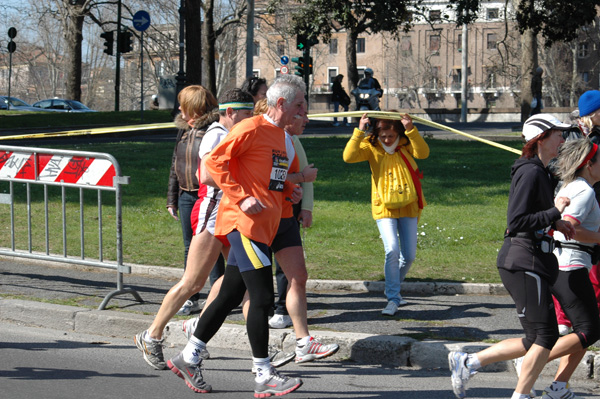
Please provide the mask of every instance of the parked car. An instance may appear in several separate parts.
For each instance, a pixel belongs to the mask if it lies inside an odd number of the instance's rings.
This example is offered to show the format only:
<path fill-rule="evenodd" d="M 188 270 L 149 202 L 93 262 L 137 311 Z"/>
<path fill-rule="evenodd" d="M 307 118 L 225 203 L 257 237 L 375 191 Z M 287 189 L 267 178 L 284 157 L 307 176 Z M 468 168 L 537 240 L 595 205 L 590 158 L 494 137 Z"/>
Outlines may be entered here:
<path fill-rule="evenodd" d="M 96 112 L 98 111 L 92 110 L 80 102 L 78 101 L 55 98 L 53 99 L 48 99 L 39 101 L 33 104 L 33 107 L 44 110 L 50 110 L 62 112 L 73 112 L 77 113 L 82 112 Z"/>
<path fill-rule="evenodd" d="M 9 106 L 9 98 L 10 100 L 10 111 L 31 111 L 38 112 L 43 110 L 33 107 L 24 101 L 17 98 L 16 97 L 0 96 L 0 110 L 8 110 Z"/>

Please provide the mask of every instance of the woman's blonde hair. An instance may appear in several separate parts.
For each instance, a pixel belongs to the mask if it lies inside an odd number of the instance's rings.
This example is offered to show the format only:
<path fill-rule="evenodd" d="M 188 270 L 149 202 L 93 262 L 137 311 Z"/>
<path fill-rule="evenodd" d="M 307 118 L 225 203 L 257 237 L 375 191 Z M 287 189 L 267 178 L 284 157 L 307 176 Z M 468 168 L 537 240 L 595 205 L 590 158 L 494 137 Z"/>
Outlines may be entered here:
<path fill-rule="evenodd" d="M 591 114 L 583 117 L 580 117 L 580 120 L 581 124 L 588 128 L 591 131 L 594 126 L 593 122 L 592 121 L 592 117 L 596 115 L 594 114 L 598 111 L 596 111 Z"/>
<path fill-rule="evenodd" d="M 190 85 L 181 90 L 177 97 L 178 101 L 183 112 L 191 119 L 198 120 L 202 118 L 202 116 L 209 114 L 213 110 L 218 107 L 218 102 L 212 93 L 202 86 L 200 85 Z"/>
<path fill-rule="evenodd" d="M 255 103 L 254 110 L 253 114 L 256 116 L 261 115 L 267 112 L 268 107 L 266 98 L 263 98 Z"/>
<path fill-rule="evenodd" d="M 583 162 L 593 148 L 593 144 L 588 138 L 582 138 L 568 141 L 559 148 L 559 154 L 557 160 L 557 174 L 564 183 L 567 184 L 575 180 L 581 173 L 584 167 L 580 167 Z M 598 154 L 595 154 L 590 161 L 595 164 Z"/>

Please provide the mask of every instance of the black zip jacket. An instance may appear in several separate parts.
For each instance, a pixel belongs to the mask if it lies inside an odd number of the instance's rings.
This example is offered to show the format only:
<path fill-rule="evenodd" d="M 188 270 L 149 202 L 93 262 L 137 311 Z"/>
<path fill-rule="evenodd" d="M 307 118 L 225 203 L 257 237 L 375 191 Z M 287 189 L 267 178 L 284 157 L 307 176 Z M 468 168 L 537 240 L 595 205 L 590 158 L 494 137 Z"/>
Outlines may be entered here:
<path fill-rule="evenodd" d="M 514 164 L 511 171 L 511 184 L 508 201 L 506 238 L 497 258 L 497 267 L 509 270 L 518 270 L 531 271 L 551 281 L 555 279 L 558 272 L 558 266 L 555 256 L 551 253 L 543 253 L 539 250 L 537 240 L 530 238 L 522 238 L 523 233 L 531 233 L 549 227 L 561 218 L 560 212 L 554 205 L 554 190 L 556 183 L 548 170 L 537 156 L 530 159 L 518 159 Z"/>

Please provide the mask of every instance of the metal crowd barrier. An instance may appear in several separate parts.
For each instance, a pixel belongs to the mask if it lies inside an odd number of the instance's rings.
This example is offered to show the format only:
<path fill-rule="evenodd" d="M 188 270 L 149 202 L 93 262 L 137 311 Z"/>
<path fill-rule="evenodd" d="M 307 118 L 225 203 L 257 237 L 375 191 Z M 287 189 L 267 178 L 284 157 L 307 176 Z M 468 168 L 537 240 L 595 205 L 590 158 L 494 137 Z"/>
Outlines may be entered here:
<path fill-rule="evenodd" d="M 0 247 L 0 255 L 52 261 L 113 269 L 117 271 L 117 289 L 107 294 L 98 309 L 102 311 L 113 296 L 130 293 L 139 302 L 143 301 L 136 290 L 123 287 L 123 273 L 131 273 L 131 267 L 123 265 L 122 238 L 122 221 L 121 186 L 129 183 L 129 176 L 122 176 L 119 164 L 113 156 L 103 153 L 9 146 L 0 146 L 0 182 L 8 182 L 8 193 L 0 193 L 0 204 L 8 204 L 10 208 L 10 247 Z M 84 209 L 84 190 L 97 191 L 98 203 L 98 259 L 85 258 Z M 102 191 L 115 192 L 116 246 L 116 262 L 105 261 L 103 254 L 103 214 Z M 79 190 L 79 237 L 80 253 L 79 257 L 67 255 L 67 189 Z M 52 186 L 60 186 L 62 237 L 62 254 L 51 253 L 49 223 L 49 201 L 48 188 Z M 32 200 L 31 185 L 41 185 L 43 189 L 45 252 L 33 251 L 32 224 Z M 15 211 L 15 194 L 26 194 L 27 241 L 27 250 L 16 248 Z M 26 193 L 16 191 L 21 185 L 25 186 Z M 42 226 L 34 226 L 38 229 Z"/>

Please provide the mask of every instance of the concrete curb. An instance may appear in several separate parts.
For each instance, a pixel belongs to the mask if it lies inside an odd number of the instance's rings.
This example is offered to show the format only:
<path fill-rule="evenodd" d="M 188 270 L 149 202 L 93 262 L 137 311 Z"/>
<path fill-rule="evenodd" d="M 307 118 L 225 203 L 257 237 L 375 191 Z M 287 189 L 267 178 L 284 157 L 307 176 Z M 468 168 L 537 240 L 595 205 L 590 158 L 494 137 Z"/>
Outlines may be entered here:
<path fill-rule="evenodd" d="M 486 283 L 482 284 L 470 283 L 434 282 L 405 282 L 402 286 L 403 292 L 407 294 L 432 295 L 457 295 L 462 294 L 485 295 L 508 295 L 503 285 L 499 284 Z M 307 290 L 312 291 L 340 291 L 363 292 L 384 292 L 385 284 L 383 281 L 334 280 L 313 280 L 309 279 L 307 282 Z M 131 267 L 131 274 L 137 274 L 160 278 L 177 279 L 181 278 L 184 269 L 157 266 L 130 264 L 125 265 Z"/>
<path fill-rule="evenodd" d="M 337 342 L 341 348 L 332 360 L 349 360 L 366 364 L 383 365 L 389 367 L 409 367 L 421 369 L 447 369 L 447 354 L 453 350 L 475 352 L 489 346 L 485 343 L 470 343 L 432 340 L 418 341 L 410 337 L 349 333 L 329 331 L 319 331 L 314 335 L 326 342 Z M 0 320 L 33 326 L 55 329 L 59 331 L 83 333 L 130 338 L 147 328 L 152 322 L 153 316 L 106 310 L 101 311 L 85 308 L 30 301 L 7 299 L 0 298 Z M 243 325 L 225 324 L 211 341 L 208 347 L 249 351 L 246 329 Z M 580 379 L 600 381 L 600 352 L 587 352 L 572 379 Z M 270 343 L 286 351 L 293 351 L 295 347 L 295 336 L 292 329 L 271 330 Z M 186 343 L 185 337 L 181 331 L 181 321 L 169 322 L 165 332 L 165 345 L 182 348 Z M 486 366 L 482 371 L 499 372 L 515 372 L 511 362 L 507 361 Z M 558 359 L 544 369 L 543 376 L 552 377 L 558 366 Z"/>

